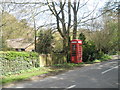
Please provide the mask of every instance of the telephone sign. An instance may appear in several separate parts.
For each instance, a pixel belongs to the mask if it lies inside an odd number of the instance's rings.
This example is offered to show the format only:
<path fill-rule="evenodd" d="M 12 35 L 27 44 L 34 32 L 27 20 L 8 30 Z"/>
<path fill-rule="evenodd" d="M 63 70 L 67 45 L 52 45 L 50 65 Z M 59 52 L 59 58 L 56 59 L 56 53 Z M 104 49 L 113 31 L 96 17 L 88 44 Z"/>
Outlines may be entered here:
<path fill-rule="evenodd" d="M 77 43 L 77 41 L 72 41 L 72 43 Z"/>

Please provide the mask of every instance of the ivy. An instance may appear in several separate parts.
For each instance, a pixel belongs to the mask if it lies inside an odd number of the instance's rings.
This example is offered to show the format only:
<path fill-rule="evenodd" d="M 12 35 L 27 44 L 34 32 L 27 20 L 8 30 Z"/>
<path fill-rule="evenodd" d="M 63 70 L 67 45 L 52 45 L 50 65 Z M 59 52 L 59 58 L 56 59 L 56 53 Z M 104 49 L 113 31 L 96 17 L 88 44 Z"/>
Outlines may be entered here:
<path fill-rule="evenodd" d="M 8 51 L 6 52 L 0 52 L 0 62 L 2 66 L 1 69 L 2 67 L 2 75 L 8 75 L 16 73 L 21 72 L 22 69 L 23 71 L 29 69 L 33 67 L 39 67 L 39 64 L 38 53 L 32 52 L 20 52 L 12 51 Z"/>

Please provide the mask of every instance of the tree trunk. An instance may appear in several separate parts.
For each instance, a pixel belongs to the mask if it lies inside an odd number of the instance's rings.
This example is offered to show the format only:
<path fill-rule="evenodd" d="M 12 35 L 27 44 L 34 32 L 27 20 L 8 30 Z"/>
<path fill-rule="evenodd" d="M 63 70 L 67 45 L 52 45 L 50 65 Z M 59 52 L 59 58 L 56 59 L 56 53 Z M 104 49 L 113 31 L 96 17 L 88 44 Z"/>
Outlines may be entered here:
<path fill-rule="evenodd" d="M 77 35 L 77 12 L 75 12 L 74 18 L 74 22 L 73 35 L 73 39 L 76 39 Z"/>
<path fill-rule="evenodd" d="M 74 2 L 73 12 L 74 14 L 74 21 L 73 24 L 74 22 L 73 33 L 73 39 L 76 39 L 77 35 L 77 11 L 76 0 Z"/>
<path fill-rule="evenodd" d="M 64 38 L 66 39 L 63 39 L 63 47 L 64 55 L 66 56 L 67 62 L 70 62 L 70 37 L 68 40 L 68 38 Z"/>

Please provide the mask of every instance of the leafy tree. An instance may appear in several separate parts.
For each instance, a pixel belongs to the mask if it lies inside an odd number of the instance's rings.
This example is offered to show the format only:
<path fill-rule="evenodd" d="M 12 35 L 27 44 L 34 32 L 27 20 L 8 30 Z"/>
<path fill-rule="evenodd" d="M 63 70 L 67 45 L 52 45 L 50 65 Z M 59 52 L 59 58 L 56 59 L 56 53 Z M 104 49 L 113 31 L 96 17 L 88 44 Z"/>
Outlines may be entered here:
<path fill-rule="evenodd" d="M 117 9 L 116 11 L 117 7 L 117 3 L 113 2 L 108 2 L 103 9 L 103 11 L 109 11 L 107 12 L 103 15 L 102 16 L 102 22 L 100 22 L 104 25 L 102 25 L 102 29 L 101 30 L 97 30 L 92 33 L 91 35 L 92 39 L 95 43 L 95 45 L 98 51 L 106 53 L 111 53 L 109 52 L 117 51 L 118 49 L 118 45 L 117 41 L 118 43 L 118 37 L 119 39 L 118 34 L 118 20 Z"/>
<path fill-rule="evenodd" d="M 78 39 L 82 40 L 83 45 L 87 44 L 86 43 L 86 40 L 85 42 L 86 38 L 85 35 L 81 32 L 79 35 Z"/>
<path fill-rule="evenodd" d="M 7 12 L 2 12 L 4 13 L 0 14 L 1 17 L 2 15 L 2 21 L 0 27 L 1 25 L 2 35 L 2 44 L 3 42 L 2 46 L 2 50 L 7 50 L 6 40 L 9 39 L 22 38 L 26 38 L 27 42 L 28 41 L 33 39 L 33 33 L 34 35 L 33 31 L 34 30 L 27 25 L 27 21 L 24 19 L 20 21 L 19 21 L 12 15 Z"/>
<path fill-rule="evenodd" d="M 82 44 L 83 50 L 83 62 L 92 61 L 96 59 L 99 59 L 102 55 L 103 54 L 98 52 L 100 51 L 97 50 L 94 42 L 89 40 L 90 41 L 86 41 L 86 38 L 84 34 L 82 33 L 79 34 L 79 39 L 83 40 L 83 46 Z"/>
<path fill-rule="evenodd" d="M 53 35 L 54 39 L 53 48 L 53 52 L 58 53 L 59 53 L 63 50 L 63 46 L 62 43 L 63 45 L 62 41 L 63 42 L 62 38 L 61 38 L 59 33 L 57 32 L 56 31 Z"/>
<path fill-rule="evenodd" d="M 40 30 L 39 35 L 38 41 L 36 46 L 37 48 L 36 47 L 37 51 L 37 52 L 45 54 L 47 54 L 51 53 L 52 49 L 53 38 L 51 30 L 50 29 L 48 30 Z"/>
<path fill-rule="evenodd" d="M 103 16 L 104 24 L 104 30 L 107 31 L 108 31 L 110 38 L 109 36 L 110 39 L 108 43 L 108 49 L 107 47 L 108 54 L 110 52 L 114 52 L 119 50 L 118 45 L 119 40 L 117 39 L 119 39 L 119 35 L 117 34 L 119 34 L 118 30 L 119 32 L 118 28 L 119 24 L 118 19 L 119 15 L 118 17 L 119 13 L 118 15 L 119 11 L 119 6 L 118 8 L 119 3 L 114 1 L 115 2 L 108 2 L 104 8 L 104 10 L 109 10 L 109 12 L 108 12 Z M 111 9 L 112 8 L 114 9 Z"/>

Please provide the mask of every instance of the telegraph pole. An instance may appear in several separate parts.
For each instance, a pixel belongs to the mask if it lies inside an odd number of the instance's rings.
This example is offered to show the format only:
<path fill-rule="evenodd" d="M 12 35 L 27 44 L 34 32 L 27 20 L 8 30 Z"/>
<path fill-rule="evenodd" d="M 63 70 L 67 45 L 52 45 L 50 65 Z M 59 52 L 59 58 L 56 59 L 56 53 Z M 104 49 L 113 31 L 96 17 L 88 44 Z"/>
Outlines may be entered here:
<path fill-rule="evenodd" d="M 33 28 L 34 32 L 34 50 L 36 53 L 36 26 L 35 13 L 35 7 L 32 12 L 32 16 L 33 24 L 34 30 Z"/>
<path fill-rule="evenodd" d="M 34 23 L 34 36 L 35 34 L 34 38 L 35 50 L 36 53 L 36 27 L 35 16 L 33 17 Z"/>
<path fill-rule="evenodd" d="M 118 10 L 117 8 L 118 12 L 118 50 L 120 50 L 120 4 L 118 2 Z"/>

